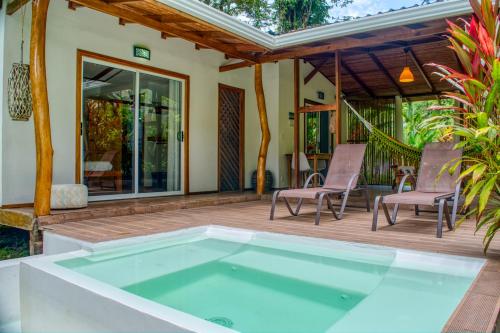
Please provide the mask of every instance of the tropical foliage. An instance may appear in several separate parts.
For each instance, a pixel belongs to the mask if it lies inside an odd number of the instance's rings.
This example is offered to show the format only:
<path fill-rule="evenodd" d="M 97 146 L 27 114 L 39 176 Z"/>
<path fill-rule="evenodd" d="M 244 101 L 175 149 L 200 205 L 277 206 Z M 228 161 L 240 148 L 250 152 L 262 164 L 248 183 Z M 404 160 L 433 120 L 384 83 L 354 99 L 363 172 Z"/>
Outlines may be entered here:
<path fill-rule="evenodd" d="M 455 101 L 448 99 L 442 99 L 440 100 L 411 101 L 403 103 L 403 108 L 402 112 L 403 118 L 403 135 L 404 143 L 422 150 L 426 143 L 438 141 L 441 138 L 447 133 L 449 128 L 444 128 L 440 130 L 421 126 L 421 124 L 430 118 L 440 115 L 444 118 L 448 115 L 448 119 L 444 119 L 444 124 L 450 126 L 453 124 L 453 120 L 452 116 L 454 112 L 453 110 L 446 110 L 442 111 L 438 110 L 427 110 L 435 105 L 446 106 L 453 106 Z"/>
<path fill-rule="evenodd" d="M 272 1 L 264 0 L 200 0 L 203 2 L 228 14 L 234 16 L 239 16 L 246 19 L 253 25 L 258 28 L 267 29 L 274 33 L 284 33 L 292 30 L 301 29 L 317 25 L 328 23 L 330 16 L 330 10 L 334 7 L 343 7 L 352 2 L 352 0 L 276 0 Z"/>
<path fill-rule="evenodd" d="M 274 13 L 273 16 L 273 23 L 276 25 L 278 33 L 284 33 L 292 30 L 303 29 L 313 26 L 327 23 L 330 17 L 329 12 L 334 6 L 343 7 L 352 2 L 352 0 L 275 0 L 273 4 Z"/>
<path fill-rule="evenodd" d="M 470 0 L 474 13 L 470 21 L 463 20 L 457 24 L 449 21 L 449 41 L 460 62 L 462 69 L 458 71 L 443 65 L 433 64 L 439 76 L 446 80 L 455 88 L 457 92 L 447 92 L 443 96 L 459 102 L 461 106 L 435 106 L 431 110 L 455 110 L 455 123 L 452 127 L 452 132 L 461 139 L 456 148 L 464 148 L 464 154 L 461 160 L 450 163 L 443 168 L 443 172 L 452 172 L 461 165 L 463 166 L 460 178 L 465 181 L 465 207 L 471 208 L 470 213 L 475 215 L 477 230 L 485 229 L 484 246 L 485 253 L 500 227 L 500 186 L 499 182 L 500 166 L 500 137 L 499 111 L 500 107 L 500 21 L 498 9 L 498 0 L 494 6 L 490 0 Z M 436 116 L 427 122 L 432 128 L 441 129 L 445 126 L 441 122 L 444 116 Z"/>

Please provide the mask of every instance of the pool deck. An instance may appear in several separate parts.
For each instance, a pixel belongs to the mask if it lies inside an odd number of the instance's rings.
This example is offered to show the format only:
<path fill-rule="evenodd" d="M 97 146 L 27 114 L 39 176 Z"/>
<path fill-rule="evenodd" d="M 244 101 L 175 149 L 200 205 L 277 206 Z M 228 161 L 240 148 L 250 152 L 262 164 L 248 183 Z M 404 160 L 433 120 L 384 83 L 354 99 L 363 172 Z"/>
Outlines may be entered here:
<path fill-rule="evenodd" d="M 492 243 L 487 257 L 482 253 L 482 233 L 474 234 L 474 220 L 467 220 L 455 231 L 444 231 L 441 239 L 435 238 L 436 226 L 436 213 L 423 213 L 418 217 L 414 216 L 413 210 L 401 209 L 396 226 L 387 225 L 381 211 L 379 215 L 379 229 L 376 233 L 371 231 L 372 214 L 362 209 L 348 208 L 343 220 L 335 221 L 325 208 L 319 227 L 313 224 L 315 205 L 305 204 L 300 217 L 290 217 L 284 205 L 279 204 L 275 221 L 269 221 L 270 201 L 266 200 L 232 203 L 216 206 L 211 206 L 110 217 L 95 218 L 56 224 L 45 224 L 41 228 L 58 234 L 90 242 L 98 242 L 171 231 L 191 227 L 206 225 L 216 225 L 339 240 L 458 255 L 486 258 L 487 262 L 471 288 L 444 328 L 443 332 L 494 332 L 500 307 L 500 237 Z"/>

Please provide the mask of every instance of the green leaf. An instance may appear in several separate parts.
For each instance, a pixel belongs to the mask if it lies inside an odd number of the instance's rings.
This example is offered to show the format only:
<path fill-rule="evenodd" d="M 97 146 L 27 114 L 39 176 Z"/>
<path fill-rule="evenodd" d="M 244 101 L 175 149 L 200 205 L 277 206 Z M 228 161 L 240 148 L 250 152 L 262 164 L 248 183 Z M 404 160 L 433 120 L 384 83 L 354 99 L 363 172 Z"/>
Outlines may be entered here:
<path fill-rule="evenodd" d="M 491 191 L 496 182 L 497 176 L 495 175 L 487 181 L 479 196 L 479 200 L 478 213 L 481 214 L 481 213 L 485 208 L 488 202 L 489 196 L 490 198 Z"/>
<path fill-rule="evenodd" d="M 468 168 L 461 173 L 459 178 L 462 179 L 464 178 L 471 173 L 477 168 L 479 167 L 479 164 L 474 164 L 476 165 L 473 165 Z"/>
<path fill-rule="evenodd" d="M 485 112 L 479 112 L 477 115 L 477 120 L 479 128 L 482 128 L 488 126 L 488 114 Z"/>
<path fill-rule="evenodd" d="M 483 164 L 478 164 L 480 165 L 476 168 L 475 168 L 472 176 L 472 180 L 474 183 L 478 181 L 483 174 L 486 169 L 487 166 Z"/>
<path fill-rule="evenodd" d="M 482 180 L 477 183 L 473 185 L 469 191 L 466 196 L 465 203 L 466 206 L 469 206 L 472 202 L 480 190 L 484 183 L 484 180 Z"/>

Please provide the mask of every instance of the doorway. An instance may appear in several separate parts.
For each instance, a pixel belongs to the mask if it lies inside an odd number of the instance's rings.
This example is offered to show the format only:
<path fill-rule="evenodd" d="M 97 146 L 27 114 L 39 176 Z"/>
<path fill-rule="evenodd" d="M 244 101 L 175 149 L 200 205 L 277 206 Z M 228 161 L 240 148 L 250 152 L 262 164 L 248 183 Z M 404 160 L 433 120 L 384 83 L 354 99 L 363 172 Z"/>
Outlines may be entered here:
<path fill-rule="evenodd" d="M 219 84 L 219 88 L 218 125 L 218 188 L 220 192 L 237 191 L 242 191 L 244 188 L 244 115 L 245 91 L 242 89 L 221 84 Z"/>

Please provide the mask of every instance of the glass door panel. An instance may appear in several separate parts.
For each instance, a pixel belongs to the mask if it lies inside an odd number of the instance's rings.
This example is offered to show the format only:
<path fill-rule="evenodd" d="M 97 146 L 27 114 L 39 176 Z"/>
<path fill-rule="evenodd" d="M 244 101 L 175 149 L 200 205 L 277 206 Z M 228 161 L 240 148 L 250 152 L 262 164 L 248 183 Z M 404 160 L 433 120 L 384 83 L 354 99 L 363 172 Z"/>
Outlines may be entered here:
<path fill-rule="evenodd" d="M 89 190 L 89 195 L 93 196 L 97 195 L 134 193 L 135 189 L 134 182 L 134 126 L 135 116 L 134 112 L 135 84 L 136 76 L 135 72 L 100 64 L 83 62 L 83 74 L 82 101 L 83 105 L 82 120 L 82 137 L 83 179 Z"/>
<path fill-rule="evenodd" d="M 180 81 L 148 74 L 139 73 L 139 94 L 140 106 L 139 110 L 138 157 L 139 174 L 138 179 L 138 193 L 165 192 L 181 192 L 181 162 L 183 134 L 182 129 L 182 85 Z"/>

